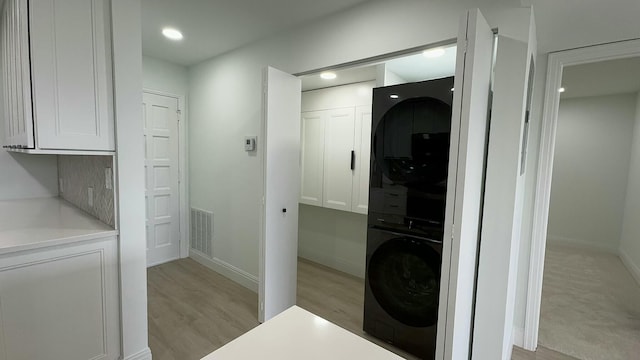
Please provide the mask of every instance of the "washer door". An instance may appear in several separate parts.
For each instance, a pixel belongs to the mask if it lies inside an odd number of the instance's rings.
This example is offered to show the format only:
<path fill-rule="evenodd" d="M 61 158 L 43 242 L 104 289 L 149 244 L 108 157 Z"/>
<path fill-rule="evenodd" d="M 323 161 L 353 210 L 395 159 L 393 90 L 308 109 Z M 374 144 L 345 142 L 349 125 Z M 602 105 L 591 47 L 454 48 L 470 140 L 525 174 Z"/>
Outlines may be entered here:
<path fill-rule="evenodd" d="M 437 321 L 440 281 L 441 255 L 425 240 L 401 237 L 387 241 L 375 250 L 369 261 L 368 268 L 368 279 L 371 290 L 375 298 L 382 308 L 392 317 L 403 324 L 416 327 L 425 327 L 435 325 Z"/>

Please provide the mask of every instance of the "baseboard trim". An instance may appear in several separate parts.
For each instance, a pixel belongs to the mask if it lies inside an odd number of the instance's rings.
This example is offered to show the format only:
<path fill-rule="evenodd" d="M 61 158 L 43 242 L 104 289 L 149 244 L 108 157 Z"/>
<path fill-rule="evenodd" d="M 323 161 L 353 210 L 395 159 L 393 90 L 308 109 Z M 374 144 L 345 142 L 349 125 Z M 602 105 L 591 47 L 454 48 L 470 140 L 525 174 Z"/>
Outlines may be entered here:
<path fill-rule="evenodd" d="M 150 348 L 147 347 L 141 351 L 135 354 L 125 357 L 125 360 L 152 360 L 152 354 Z"/>
<path fill-rule="evenodd" d="M 524 328 L 517 327 L 513 327 L 513 345 L 522 348 L 524 348 Z"/>
<path fill-rule="evenodd" d="M 621 250 L 619 254 L 619 255 L 624 265 L 628 270 L 639 285 L 640 285 L 640 267 L 634 263 L 622 249 Z"/>
<path fill-rule="evenodd" d="M 613 254 L 618 254 L 619 252 L 617 247 L 606 245 L 599 243 L 578 239 L 564 237 L 552 235 L 547 235 L 547 245 L 551 244 L 555 244 L 589 249 L 603 251 Z"/>
<path fill-rule="evenodd" d="M 331 268 L 360 278 L 364 279 L 365 274 L 365 270 L 363 265 L 358 264 L 331 256 L 312 251 L 309 251 L 299 248 L 299 257 L 306 259 L 311 261 Z"/>
<path fill-rule="evenodd" d="M 201 253 L 196 250 L 190 249 L 190 257 L 194 260 L 212 270 L 217 272 L 235 282 L 256 293 L 258 292 L 258 278 L 240 269 L 217 258 L 212 259 Z"/>

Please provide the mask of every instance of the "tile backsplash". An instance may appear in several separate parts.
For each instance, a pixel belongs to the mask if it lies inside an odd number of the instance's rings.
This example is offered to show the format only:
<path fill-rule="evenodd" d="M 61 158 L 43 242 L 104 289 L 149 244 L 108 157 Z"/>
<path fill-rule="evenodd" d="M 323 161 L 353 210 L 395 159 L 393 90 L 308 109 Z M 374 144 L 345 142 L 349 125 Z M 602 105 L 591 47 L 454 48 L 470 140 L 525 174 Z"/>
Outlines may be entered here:
<path fill-rule="evenodd" d="M 111 169 L 111 174 L 113 174 L 113 156 L 97 156 L 59 155 L 58 160 L 59 186 L 60 197 L 71 203 L 109 225 L 115 227 L 114 197 L 113 182 L 113 175 L 111 177 L 110 189 L 107 189 L 106 170 L 107 168 Z M 89 192 L 89 188 L 93 188 L 93 206 L 90 205 Z"/>

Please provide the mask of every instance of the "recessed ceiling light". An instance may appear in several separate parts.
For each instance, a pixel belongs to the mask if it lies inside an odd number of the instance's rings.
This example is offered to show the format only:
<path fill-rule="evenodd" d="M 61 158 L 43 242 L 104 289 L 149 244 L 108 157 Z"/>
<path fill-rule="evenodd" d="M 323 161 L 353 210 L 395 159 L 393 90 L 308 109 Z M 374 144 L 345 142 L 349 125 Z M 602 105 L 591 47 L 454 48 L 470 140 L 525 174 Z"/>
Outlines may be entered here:
<path fill-rule="evenodd" d="M 560 87 L 558 90 L 558 92 L 562 93 L 566 91 L 567 90 L 563 87 Z"/>
<path fill-rule="evenodd" d="M 172 28 L 165 28 L 162 30 L 162 34 L 167 38 L 173 40 L 181 40 L 183 39 L 183 35 L 179 30 Z"/>
<path fill-rule="evenodd" d="M 396 94 L 391 94 L 390 97 L 392 99 L 397 99 L 400 97 Z"/>
<path fill-rule="evenodd" d="M 423 56 L 427 58 L 436 58 L 444 55 L 445 54 L 445 50 L 442 48 L 437 48 L 433 49 L 426 50 L 423 52 Z"/>
<path fill-rule="evenodd" d="M 336 73 L 332 72 L 324 72 L 320 74 L 321 79 L 330 80 L 336 79 L 337 76 Z"/>

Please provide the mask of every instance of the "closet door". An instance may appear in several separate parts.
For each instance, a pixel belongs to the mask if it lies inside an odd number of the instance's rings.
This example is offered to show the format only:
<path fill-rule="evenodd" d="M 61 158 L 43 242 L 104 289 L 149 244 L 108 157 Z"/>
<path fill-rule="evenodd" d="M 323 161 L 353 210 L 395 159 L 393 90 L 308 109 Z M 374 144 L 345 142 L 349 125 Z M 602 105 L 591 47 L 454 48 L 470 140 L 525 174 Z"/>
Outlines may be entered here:
<path fill-rule="evenodd" d="M 318 206 L 322 206 L 323 200 L 323 176 L 325 141 L 325 127 L 328 111 L 314 111 L 302 113 L 301 126 L 301 139 L 302 143 L 301 164 L 302 170 L 300 203 Z"/>
<path fill-rule="evenodd" d="M 110 106 L 110 70 L 107 61 L 110 57 L 109 45 L 108 14 L 109 0 L 40 0 L 31 2 L 30 17 L 32 63 L 38 147 L 44 149 L 65 149 L 114 151 L 113 121 Z"/>
<path fill-rule="evenodd" d="M 353 172 L 352 155 L 355 151 L 354 146 L 355 109 L 351 107 L 350 108 L 336 109 L 330 110 L 326 120 L 325 133 L 324 170 L 323 203 L 324 207 L 338 210 L 351 211 L 352 205 L 352 190 Z"/>
<path fill-rule="evenodd" d="M 355 112 L 355 128 L 354 145 L 355 153 L 354 174 L 352 186 L 352 211 L 361 214 L 368 214 L 369 177 L 371 149 L 371 131 L 372 109 L 371 105 L 366 106 L 357 106 Z"/>

